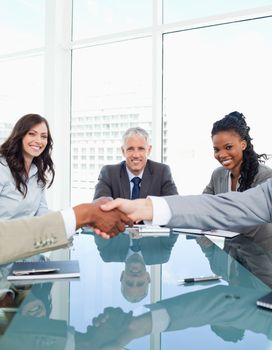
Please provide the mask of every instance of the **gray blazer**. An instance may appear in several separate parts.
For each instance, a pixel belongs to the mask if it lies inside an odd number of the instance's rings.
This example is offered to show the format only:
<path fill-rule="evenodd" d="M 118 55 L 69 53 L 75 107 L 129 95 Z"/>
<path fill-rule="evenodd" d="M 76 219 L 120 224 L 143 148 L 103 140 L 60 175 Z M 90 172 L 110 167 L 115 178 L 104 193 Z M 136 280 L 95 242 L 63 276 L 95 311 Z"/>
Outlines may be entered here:
<path fill-rule="evenodd" d="M 69 244 L 66 233 L 62 216 L 59 212 L 53 212 L 43 216 L 12 220 L 0 220 L 0 264 L 2 264 L 23 258 L 50 250 L 58 249 Z"/>
<path fill-rule="evenodd" d="M 229 175 L 229 170 L 223 169 L 225 168 L 221 166 L 214 170 L 211 177 L 210 183 L 206 187 L 202 193 L 215 194 L 224 193 L 229 191 L 228 187 Z M 257 173 L 251 186 L 251 188 L 256 186 L 264 182 L 270 178 L 272 178 L 272 169 L 260 163 L 259 168 L 258 173 Z M 272 224 L 266 224 L 262 225 L 257 226 L 239 230 L 242 234 L 249 236 L 254 236 L 257 234 L 264 234 L 264 232 L 272 235 Z"/>
<path fill-rule="evenodd" d="M 228 192 L 229 190 L 228 188 L 229 170 L 226 170 L 223 166 L 216 168 L 213 172 L 209 183 L 204 190 L 203 193 L 215 194 Z M 270 178 L 272 178 L 272 169 L 260 163 L 258 172 L 254 179 L 253 183 L 252 183 L 251 187 L 255 187 L 260 184 L 264 182 Z"/>
<path fill-rule="evenodd" d="M 115 198 L 121 198 L 130 199 L 130 185 L 128 175 L 126 169 L 126 162 L 124 161 L 115 165 L 106 165 L 101 170 L 95 190 L 94 199 L 96 199 L 103 196 Z M 148 160 L 143 173 L 140 192 L 140 198 L 145 198 L 149 195 L 160 196 L 164 196 L 178 194 L 177 189 L 172 177 L 170 169 L 168 165 Z"/>
<path fill-rule="evenodd" d="M 170 208 L 172 216 L 167 226 L 174 227 L 194 228 L 203 229 L 214 229 L 212 228 L 233 230 L 243 227 L 248 227 L 260 224 L 268 223 L 272 223 L 272 178 L 256 187 L 243 192 L 228 192 L 223 194 L 213 195 L 205 194 L 201 195 L 179 196 L 169 196 L 165 198 Z"/>
<path fill-rule="evenodd" d="M 272 339 L 272 328 L 271 315 L 266 311 L 261 312 L 256 306 L 256 300 L 267 293 L 270 289 L 257 290 L 248 288 L 224 286 L 218 285 L 218 286 L 207 288 L 200 290 L 179 295 L 173 298 L 166 299 L 147 306 L 150 310 L 165 309 L 169 315 L 170 321 L 169 326 L 166 331 L 171 331 L 185 329 L 195 327 L 201 327 L 205 325 L 222 325 L 223 327 L 230 326 L 243 330 L 251 330 L 252 332 L 265 334 L 268 339 Z M 233 295 L 240 297 L 235 298 L 229 297 Z"/>

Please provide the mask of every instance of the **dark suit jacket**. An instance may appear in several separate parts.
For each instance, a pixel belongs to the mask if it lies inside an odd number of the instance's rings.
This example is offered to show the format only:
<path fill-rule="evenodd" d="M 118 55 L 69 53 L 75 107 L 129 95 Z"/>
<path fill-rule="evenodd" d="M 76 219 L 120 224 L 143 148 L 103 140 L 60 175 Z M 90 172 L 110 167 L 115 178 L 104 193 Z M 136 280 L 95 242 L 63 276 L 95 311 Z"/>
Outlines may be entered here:
<path fill-rule="evenodd" d="M 168 237 L 142 237 L 139 241 L 139 243 L 144 261 L 146 265 L 159 264 L 164 263 L 168 261 L 173 247 L 179 235 L 171 235 Z M 96 235 L 94 236 L 97 247 L 100 253 L 101 258 L 106 262 L 120 262 L 125 261 L 127 256 L 130 244 L 130 239 L 129 235 L 123 234 L 119 234 L 119 235 L 109 240 L 106 240 Z"/>
<path fill-rule="evenodd" d="M 130 199 L 130 185 L 128 175 L 126 169 L 126 162 L 124 161 L 115 165 L 106 165 L 101 170 L 95 190 L 94 199 L 96 199 L 103 196 L 115 198 L 121 198 Z M 140 198 L 145 198 L 149 195 L 160 196 L 165 196 L 177 194 L 177 189 L 172 177 L 170 169 L 168 165 L 148 160 L 143 173 L 140 192 Z"/>

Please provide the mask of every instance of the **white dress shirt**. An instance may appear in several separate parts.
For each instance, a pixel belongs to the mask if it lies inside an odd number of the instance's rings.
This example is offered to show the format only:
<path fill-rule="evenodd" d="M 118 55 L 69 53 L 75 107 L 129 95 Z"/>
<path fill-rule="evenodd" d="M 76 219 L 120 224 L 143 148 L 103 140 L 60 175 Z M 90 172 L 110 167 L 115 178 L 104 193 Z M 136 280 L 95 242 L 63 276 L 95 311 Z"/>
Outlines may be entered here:
<path fill-rule="evenodd" d="M 63 219 L 67 236 L 68 240 L 75 234 L 76 228 L 76 219 L 74 211 L 72 208 L 68 208 L 61 211 L 61 212 Z"/>
<path fill-rule="evenodd" d="M 232 190 L 231 186 L 232 184 L 231 172 L 229 170 L 228 175 L 228 191 L 231 192 Z M 239 181 L 240 177 L 241 176 L 239 176 L 236 186 L 236 190 L 234 191 L 238 191 L 237 190 L 240 185 Z"/>
<path fill-rule="evenodd" d="M 153 208 L 153 219 L 151 223 L 153 225 L 167 225 L 171 218 L 172 214 L 167 202 L 166 201 L 163 197 L 147 196 L 151 199 Z"/>

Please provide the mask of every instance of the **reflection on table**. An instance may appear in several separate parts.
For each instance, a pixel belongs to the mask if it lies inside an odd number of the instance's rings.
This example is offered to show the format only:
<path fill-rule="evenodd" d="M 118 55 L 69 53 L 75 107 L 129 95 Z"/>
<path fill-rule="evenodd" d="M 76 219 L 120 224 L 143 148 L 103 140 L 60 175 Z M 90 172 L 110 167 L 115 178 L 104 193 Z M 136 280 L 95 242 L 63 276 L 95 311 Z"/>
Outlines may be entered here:
<path fill-rule="evenodd" d="M 21 300 L 14 298 L 11 304 L 0 304 L 2 308 L 9 306 L 17 310 L 10 313 L 13 317 L 12 323 L 8 312 L 2 312 L 0 345 L 1 349 L 16 349 L 27 348 L 36 350 L 47 349 L 147 349 L 153 346 L 148 337 L 162 333 L 160 349 L 176 349 L 183 348 L 198 349 L 204 341 L 209 345 L 209 349 L 216 349 L 222 346 L 227 349 L 237 345 L 240 349 L 253 348 L 268 349 L 272 335 L 272 312 L 256 307 L 256 300 L 270 291 L 271 283 L 271 253 L 270 245 L 272 238 L 259 233 L 257 237 L 240 236 L 232 240 L 226 240 L 222 249 L 205 237 L 194 238 L 183 235 L 175 235 L 167 237 L 151 237 L 141 238 L 138 243 L 140 250 L 135 252 L 130 248 L 133 244 L 127 235 L 121 235 L 109 241 L 104 241 L 97 237 L 79 235 L 75 240 L 71 253 L 71 258 L 80 260 L 81 278 L 79 282 L 57 282 L 25 286 Z M 131 303 L 130 298 L 124 298 L 120 286 L 120 277 L 127 271 L 139 277 L 141 269 L 138 265 L 145 265 L 143 269 L 146 277 L 146 268 L 152 264 L 159 265 L 163 263 L 161 281 L 161 300 L 150 302 L 150 294 L 145 295 L 143 300 Z M 70 297 L 64 297 L 71 316 L 67 319 L 52 317 L 55 305 L 54 286 L 58 283 L 67 284 L 70 288 Z M 177 287 L 177 278 L 201 275 L 210 275 L 215 273 L 222 276 L 222 280 L 213 284 L 205 283 Z M 2 267 L 1 289 L 3 296 L 5 290 L 14 290 L 17 294 L 16 286 L 8 284 L 6 280 L 7 267 Z M 151 284 L 153 276 L 149 273 Z M 134 261 L 135 254 L 139 260 Z"/>

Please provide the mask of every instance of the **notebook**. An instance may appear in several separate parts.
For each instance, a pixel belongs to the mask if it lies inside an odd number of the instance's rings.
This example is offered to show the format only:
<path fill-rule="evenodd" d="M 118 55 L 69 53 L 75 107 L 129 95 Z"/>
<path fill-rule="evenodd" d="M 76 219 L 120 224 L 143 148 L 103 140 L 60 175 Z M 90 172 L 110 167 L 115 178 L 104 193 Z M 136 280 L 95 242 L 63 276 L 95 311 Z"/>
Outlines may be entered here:
<path fill-rule="evenodd" d="M 272 310 L 272 292 L 269 293 L 262 297 L 257 300 L 257 303 L 256 301 L 257 306 L 268 309 Z"/>
<path fill-rule="evenodd" d="M 208 235 L 226 238 L 233 238 L 239 235 L 241 233 L 229 231 L 217 229 L 211 230 L 190 229 L 181 228 L 174 228 L 172 229 L 173 233 L 182 233 L 194 235 L 205 235 L 210 236 Z"/>
<path fill-rule="evenodd" d="M 9 281 L 22 281 L 45 280 L 64 279 L 79 278 L 80 276 L 79 262 L 76 260 L 64 260 L 62 261 L 55 261 L 21 262 L 15 262 L 12 266 L 9 274 L 6 279 Z"/>

